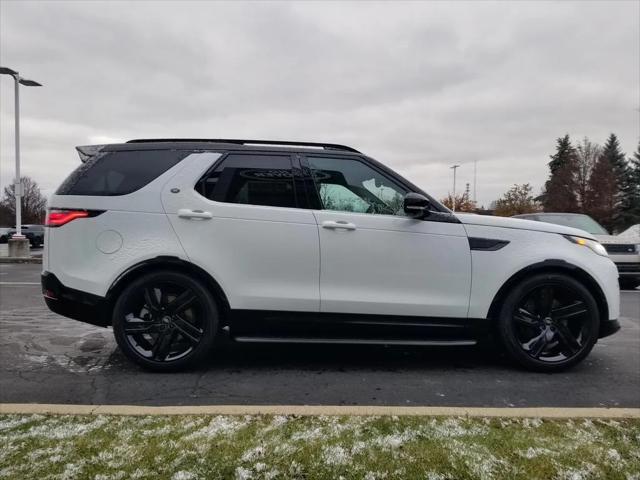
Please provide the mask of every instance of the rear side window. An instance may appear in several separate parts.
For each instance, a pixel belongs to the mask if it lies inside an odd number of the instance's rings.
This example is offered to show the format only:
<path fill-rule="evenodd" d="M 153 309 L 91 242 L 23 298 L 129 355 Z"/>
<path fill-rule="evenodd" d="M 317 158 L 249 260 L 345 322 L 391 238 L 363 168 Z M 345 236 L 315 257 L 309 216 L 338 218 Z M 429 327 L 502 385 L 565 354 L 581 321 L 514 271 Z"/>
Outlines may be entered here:
<path fill-rule="evenodd" d="M 55 193 L 59 195 L 114 196 L 129 194 L 145 186 L 191 153 L 187 151 L 157 150 L 140 150 L 138 151 L 117 151 L 100 153 L 78 167 L 63 183 Z"/>
<path fill-rule="evenodd" d="M 211 200 L 229 203 L 257 205 L 296 208 L 295 188 L 293 180 L 291 158 L 287 155 L 230 154 L 211 172 L 201 179 L 196 188 L 204 196 Z"/>

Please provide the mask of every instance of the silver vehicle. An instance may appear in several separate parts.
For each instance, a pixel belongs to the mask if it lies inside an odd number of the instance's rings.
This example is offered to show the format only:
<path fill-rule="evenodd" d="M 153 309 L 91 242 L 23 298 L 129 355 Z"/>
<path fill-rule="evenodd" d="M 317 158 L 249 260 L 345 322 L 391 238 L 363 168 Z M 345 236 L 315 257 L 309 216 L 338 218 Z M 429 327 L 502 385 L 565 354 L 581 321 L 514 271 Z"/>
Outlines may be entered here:
<path fill-rule="evenodd" d="M 619 272 L 621 287 L 633 289 L 640 286 L 640 236 L 631 234 L 627 235 L 611 235 L 597 222 L 588 215 L 572 213 L 537 213 L 516 215 L 515 218 L 534 220 L 577 228 L 592 234 L 605 248 L 617 267 Z"/>

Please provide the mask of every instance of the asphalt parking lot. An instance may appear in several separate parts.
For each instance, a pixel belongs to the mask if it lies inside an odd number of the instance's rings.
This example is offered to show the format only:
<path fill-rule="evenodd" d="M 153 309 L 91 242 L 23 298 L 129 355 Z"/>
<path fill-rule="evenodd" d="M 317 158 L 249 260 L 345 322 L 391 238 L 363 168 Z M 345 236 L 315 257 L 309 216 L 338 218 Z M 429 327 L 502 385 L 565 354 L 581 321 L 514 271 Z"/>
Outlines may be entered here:
<path fill-rule="evenodd" d="M 622 292 L 622 330 L 613 336 L 600 340 L 587 360 L 572 370 L 558 374 L 540 374 L 523 371 L 512 365 L 495 349 L 485 347 L 434 349 L 401 347 L 294 345 L 242 345 L 223 340 L 207 362 L 196 371 L 174 374 L 157 374 L 145 372 L 127 361 L 118 351 L 110 330 L 82 324 L 51 313 L 42 300 L 39 285 L 40 265 L 2 264 L 0 268 L 0 402 L 23 403 L 139 404 L 152 405 L 261 404 L 400 405 L 519 407 L 551 406 L 584 407 L 640 407 L 640 290 Z"/>

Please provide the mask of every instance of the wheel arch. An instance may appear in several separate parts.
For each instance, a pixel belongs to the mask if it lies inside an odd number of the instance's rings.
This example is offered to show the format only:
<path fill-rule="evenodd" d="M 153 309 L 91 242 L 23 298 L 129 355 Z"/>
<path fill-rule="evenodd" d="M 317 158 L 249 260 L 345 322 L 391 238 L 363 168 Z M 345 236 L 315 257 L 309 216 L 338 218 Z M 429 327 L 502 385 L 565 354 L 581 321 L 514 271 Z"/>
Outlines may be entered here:
<path fill-rule="evenodd" d="M 202 268 L 192 263 L 173 256 L 159 256 L 138 263 L 130 267 L 119 275 L 112 283 L 106 294 L 106 300 L 109 310 L 112 310 L 116 300 L 124 288 L 134 280 L 147 273 L 160 270 L 170 270 L 184 273 L 194 277 L 203 282 L 215 299 L 220 309 L 221 319 L 221 326 L 224 326 L 224 322 L 230 309 L 228 298 L 218 281 Z"/>
<path fill-rule="evenodd" d="M 581 282 L 589 291 L 593 296 L 598 306 L 601 322 L 609 319 L 609 312 L 607 300 L 603 291 L 595 279 L 587 272 L 581 268 L 564 260 L 556 259 L 549 259 L 528 266 L 520 270 L 511 276 L 502 286 L 493 298 L 488 314 L 488 319 L 496 319 L 503 301 L 509 292 L 515 285 L 528 276 L 541 273 L 563 273 Z"/>

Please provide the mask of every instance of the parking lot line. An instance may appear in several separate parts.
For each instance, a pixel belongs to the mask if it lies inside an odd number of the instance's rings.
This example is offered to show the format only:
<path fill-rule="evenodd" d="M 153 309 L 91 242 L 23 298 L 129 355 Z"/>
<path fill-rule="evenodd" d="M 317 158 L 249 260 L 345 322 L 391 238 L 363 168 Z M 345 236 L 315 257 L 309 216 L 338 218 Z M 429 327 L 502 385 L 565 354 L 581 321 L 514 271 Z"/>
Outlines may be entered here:
<path fill-rule="evenodd" d="M 41 283 L 37 282 L 0 282 L 0 286 L 26 286 L 41 285 Z"/>
<path fill-rule="evenodd" d="M 395 406 L 349 406 L 329 405 L 325 406 L 295 405 L 218 405 L 196 406 L 147 406 L 125 405 L 80 405 L 58 404 L 0 404 L 0 414 L 31 414 L 104 415 L 303 415 L 307 416 L 324 415 L 373 415 L 490 417 L 571 418 L 640 418 L 640 408 L 555 408 L 551 407 L 513 408 L 455 407 L 417 407 Z"/>

